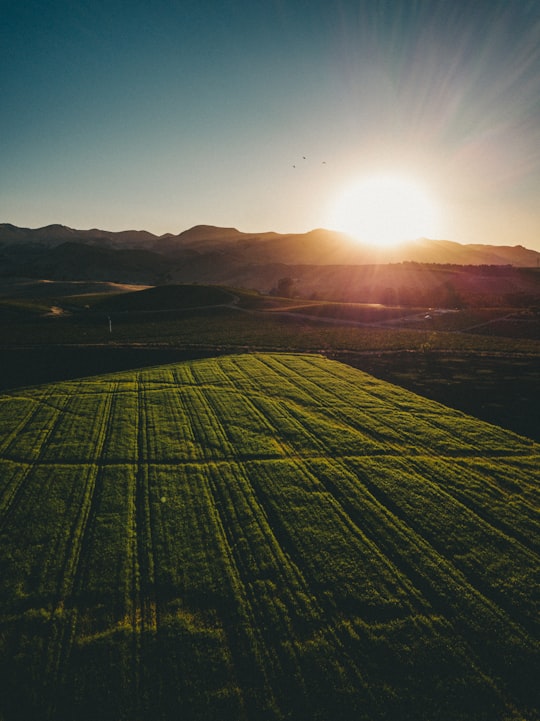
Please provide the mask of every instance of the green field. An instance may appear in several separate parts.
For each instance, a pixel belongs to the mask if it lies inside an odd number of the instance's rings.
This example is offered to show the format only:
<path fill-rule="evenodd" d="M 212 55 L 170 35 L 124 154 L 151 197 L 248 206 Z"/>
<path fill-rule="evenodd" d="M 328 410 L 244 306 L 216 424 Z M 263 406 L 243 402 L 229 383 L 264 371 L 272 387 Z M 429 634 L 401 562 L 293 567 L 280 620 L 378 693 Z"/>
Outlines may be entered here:
<path fill-rule="evenodd" d="M 3 686 L 0 703 L 1 721 L 83 720 L 138 721 L 200 720 L 449 721 L 531 721 L 539 719 L 538 606 L 540 445 L 318 355 L 248 354 L 188 362 L 0 393 L 0 664 Z"/>

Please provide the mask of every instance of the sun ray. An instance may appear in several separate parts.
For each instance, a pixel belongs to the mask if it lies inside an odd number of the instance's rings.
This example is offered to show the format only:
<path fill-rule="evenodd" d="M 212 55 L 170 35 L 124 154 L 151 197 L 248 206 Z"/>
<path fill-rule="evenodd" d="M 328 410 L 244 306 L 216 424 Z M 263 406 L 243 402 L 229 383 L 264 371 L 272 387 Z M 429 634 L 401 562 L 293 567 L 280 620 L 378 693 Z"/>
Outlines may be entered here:
<path fill-rule="evenodd" d="M 333 228 L 349 234 L 361 242 L 383 246 L 392 245 L 422 237 L 433 237 L 437 235 L 438 215 L 437 205 L 423 186 L 415 180 L 408 177 L 392 174 L 380 174 L 359 180 L 347 187 L 338 198 L 332 210 L 330 223 Z"/>

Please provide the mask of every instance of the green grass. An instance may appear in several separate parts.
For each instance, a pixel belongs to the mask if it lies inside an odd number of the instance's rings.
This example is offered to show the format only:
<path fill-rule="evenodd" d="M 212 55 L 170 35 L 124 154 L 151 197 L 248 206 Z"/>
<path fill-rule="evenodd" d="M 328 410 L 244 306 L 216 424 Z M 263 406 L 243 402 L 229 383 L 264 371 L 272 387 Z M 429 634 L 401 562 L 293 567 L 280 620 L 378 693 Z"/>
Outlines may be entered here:
<path fill-rule="evenodd" d="M 361 351 L 402 350 L 421 350 L 495 352 L 511 352 L 540 353 L 540 340 L 509 338 L 458 332 L 435 331 L 428 328 L 368 327 L 333 324 L 323 324 L 315 318 L 279 316 L 272 312 L 249 313 L 226 307 L 204 308 L 150 312 L 109 313 L 105 311 L 78 314 L 66 317 L 34 320 L 30 317 L 19 323 L 10 323 L 0 327 L 6 347 L 25 345 L 113 345 L 139 344 L 169 348 L 198 348 L 211 346 L 218 349 L 234 349 L 298 351 L 337 350 Z M 109 327 L 109 316 L 112 320 L 112 334 Z"/>
<path fill-rule="evenodd" d="M 174 719 L 414 721 L 531 721 L 540 718 L 535 681 L 538 677 L 539 445 L 528 439 L 484 423 L 341 364 L 311 355 L 252 354 L 194 361 L 0 393 L 0 666 L 5 690 L 0 699 L 2 721 L 89 719 L 168 721 Z"/>

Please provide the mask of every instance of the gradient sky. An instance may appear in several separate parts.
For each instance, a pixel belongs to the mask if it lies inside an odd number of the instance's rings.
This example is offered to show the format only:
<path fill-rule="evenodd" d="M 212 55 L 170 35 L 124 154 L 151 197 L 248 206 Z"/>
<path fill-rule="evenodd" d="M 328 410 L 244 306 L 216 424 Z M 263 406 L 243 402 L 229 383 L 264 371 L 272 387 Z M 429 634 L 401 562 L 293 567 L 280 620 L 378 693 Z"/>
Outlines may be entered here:
<path fill-rule="evenodd" d="M 398 172 L 419 180 L 437 200 L 441 213 L 438 237 L 465 243 L 521 244 L 540 251 L 540 0 L 259 0 L 0 0 L 0 221 L 33 228 L 56 222 L 77 228 L 135 229 L 177 233 L 199 223 L 236 227 L 245 231 L 301 232 L 328 225 L 335 200 L 357 180 L 382 172 Z"/>

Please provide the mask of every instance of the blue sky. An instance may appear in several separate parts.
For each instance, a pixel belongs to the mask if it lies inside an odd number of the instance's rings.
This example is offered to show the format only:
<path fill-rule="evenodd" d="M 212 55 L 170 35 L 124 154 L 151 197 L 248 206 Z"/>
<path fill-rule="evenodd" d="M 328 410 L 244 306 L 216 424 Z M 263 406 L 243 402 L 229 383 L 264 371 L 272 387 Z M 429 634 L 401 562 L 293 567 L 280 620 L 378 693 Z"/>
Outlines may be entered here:
<path fill-rule="evenodd" d="M 520 244 L 540 250 L 540 0 L 443 1 L 435 0 L 327 0 L 199 1 L 150 0 L 0 0 L 0 221 L 33 228 L 56 222 L 78 228 L 146 229 L 156 233 L 178 232 L 199 223 L 233 226 L 246 231 L 300 232 L 333 224 L 335 201 L 358 181 L 385 172 L 412 178 L 426 188 L 440 211 L 436 236 L 466 243 Z"/>

